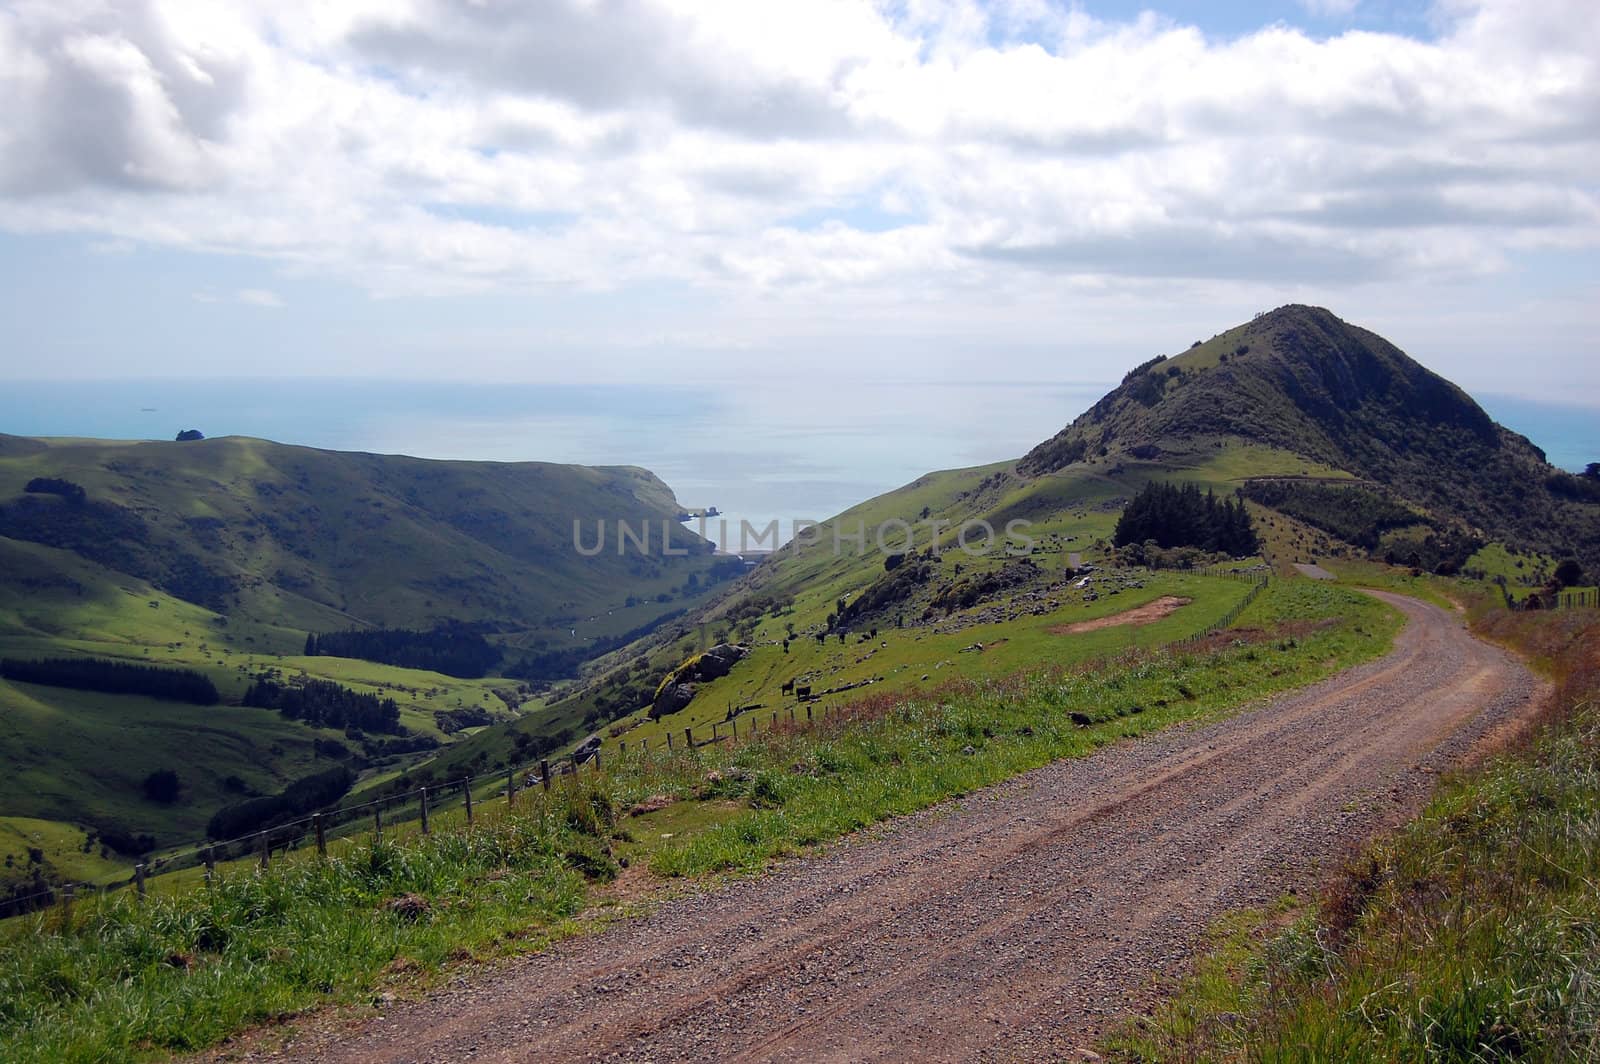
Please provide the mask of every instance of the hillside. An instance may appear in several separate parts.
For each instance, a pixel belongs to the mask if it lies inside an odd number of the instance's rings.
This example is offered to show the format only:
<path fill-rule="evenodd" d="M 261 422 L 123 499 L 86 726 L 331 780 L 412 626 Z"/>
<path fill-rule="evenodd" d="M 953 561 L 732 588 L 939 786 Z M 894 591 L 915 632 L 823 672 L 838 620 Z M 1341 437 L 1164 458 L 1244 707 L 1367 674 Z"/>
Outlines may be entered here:
<path fill-rule="evenodd" d="M 1600 488 L 1553 467 L 1529 440 L 1498 425 L 1463 390 L 1422 366 L 1379 335 L 1347 323 L 1322 308 L 1289 305 L 1260 316 L 1174 356 L 1151 360 L 1130 372 L 1119 387 L 1017 463 L 1020 474 L 1047 476 L 1088 457 L 1150 459 L 1191 452 L 1197 444 L 1245 441 L 1293 452 L 1375 483 L 1427 513 L 1457 521 L 1484 540 L 1506 540 L 1556 556 L 1577 555 L 1592 569 L 1600 562 Z"/>
<path fill-rule="evenodd" d="M 923 689 L 951 676 L 997 676 L 1042 660 L 1076 660 L 1111 646 L 1146 645 L 1203 630 L 1242 593 L 1236 581 L 1140 568 L 1140 551 L 1112 549 L 1113 530 L 1127 503 L 1150 481 L 1190 482 L 1223 496 L 1245 493 L 1268 561 L 1281 572 L 1317 558 L 1392 560 L 1408 566 L 1506 577 L 1511 593 L 1522 595 L 1547 578 L 1556 559 L 1577 555 L 1591 573 L 1600 566 L 1600 485 L 1553 468 L 1528 440 L 1495 424 L 1466 393 L 1377 336 L 1313 307 L 1288 306 L 1137 369 L 1088 411 L 1017 461 L 935 473 L 841 513 L 816 531 L 814 545 L 786 548 L 688 620 L 692 626 L 642 642 L 600 661 L 580 689 L 539 713 L 484 732 L 440 756 L 439 771 L 507 764 L 602 729 L 609 741 L 662 744 L 668 734 L 798 706 L 791 684 L 849 699 L 872 692 Z M 726 675 L 703 684 L 685 707 L 653 718 L 645 709 L 664 679 L 707 648 L 731 640 L 750 648 Z M 884 550 L 832 550 L 832 534 L 892 527 L 897 543 L 914 530 L 914 552 L 891 571 Z M 1074 624 L 1175 598 L 1190 603 L 1152 622 L 1063 636 Z M 965 521 L 987 521 L 1005 541 L 983 558 L 961 553 L 956 534 Z M 1007 556 L 1005 525 L 1027 520 L 1028 557 Z M 1089 565 L 1104 570 L 1083 587 L 1073 577 Z M 1233 567 L 1249 570 L 1264 559 L 1242 559 Z"/>
<path fill-rule="evenodd" d="M 631 467 L 595 468 L 555 464 L 437 461 L 398 456 L 335 452 L 235 437 L 179 443 L 35 440 L 0 437 L 0 537 L 59 548 L 231 618 L 304 631 L 370 626 L 429 627 L 443 621 L 484 622 L 498 631 L 563 628 L 636 598 L 668 593 L 707 567 L 705 545 L 672 520 L 680 508 L 670 489 L 648 471 Z M 573 522 L 581 519 L 590 539 L 597 520 L 648 522 L 657 538 L 666 521 L 677 545 L 702 552 L 683 558 L 612 549 L 584 558 L 573 548 Z M 83 488 L 81 500 L 24 490 L 33 478 L 55 478 Z"/>
<path fill-rule="evenodd" d="M 539 706 L 542 686 L 590 656 L 704 600 L 730 563 L 676 523 L 679 504 L 668 487 L 644 469 L 525 463 L 453 462 L 318 450 L 240 437 L 176 443 L 0 437 L 0 658 L 114 659 L 197 670 L 221 692 L 221 705 L 199 707 L 131 693 L 105 693 L 0 679 L 0 815 L 75 825 L 116 850 L 197 838 L 219 806 L 278 791 L 295 780 L 341 763 L 380 776 L 437 746 Z M 265 673 L 294 684 L 323 681 L 396 705 L 403 735 L 371 734 L 240 704 L 253 680 Z M 451 674 L 378 661 L 305 655 L 311 634 L 435 628 L 452 624 L 434 643 L 467 647 L 477 667 Z M 152 801 L 141 790 L 147 775 L 174 770 L 182 782 L 176 801 Z M 615 521 L 651 528 L 650 552 L 616 550 Z M 572 545 L 575 519 L 592 548 L 599 519 L 611 530 L 604 551 L 586 557 Z M 664 525 L 681 555 L 659 549 Z"/>

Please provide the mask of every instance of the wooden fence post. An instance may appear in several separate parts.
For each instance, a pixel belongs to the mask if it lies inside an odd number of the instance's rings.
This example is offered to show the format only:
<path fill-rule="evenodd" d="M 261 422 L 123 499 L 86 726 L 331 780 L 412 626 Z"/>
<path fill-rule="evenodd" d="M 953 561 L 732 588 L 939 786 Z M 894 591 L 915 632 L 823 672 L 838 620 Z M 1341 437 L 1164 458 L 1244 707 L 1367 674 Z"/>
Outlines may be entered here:
<path fill-rule="evenodd" d="M 428 793 L 426 787 L 420 787 L 419 791 L 420 809 L 420 831 L 425 836 L 431 834 L 430 828 L 428 802 Z"/>
<path fill-rule="evenodd" d="M 205 881 L 208 886 L 212 885 L 215 875 L 215 852 L 214 847 L 208 846 L 204 852 L 205 876 Z"/>
<path fill-rule="evenodd" d="M 382 808 L 380 804 L 374 806 L 374 842 L 381 841 L 382 829 L 382 820 L 381 816 Z"/>
<path fill-rule="evenodd" d="M 547 759 L 541 759 L 540 764 L 540 773 L 543 790 L 547 793 L 551 787 L 549 766 Z"/>
<path fill-rule="evenodd" d="M 470 776 L 465 777 L 463 784 L 465 801 L 465 811 L 466 821 L 469 826 L 473 823 L 473 816 L 472 793 L 471 788 L 472 780 Z"/>
<path fill-rule="evenodd" d="M 259 835 L 260 869 L 265 872 L 270 866 L 270 844 L 269 835 L 267 830 L 262 830 Z"/>
<path fill-rule="evenodd" d="M 594 752 L 593 757 L 593 770 L 596 775 L 602 772 L 602 754 L 601 749 L 597 747 Z"/>
<path fill-rule="evenodd" d="M 625 759 L 626 755 L 627 745 L 626 739 L 619 741 L 619 758 Z"/>
<path fill-rule="evenodd" d="M 76 884 L 68 882 L 62 887 L 61 900 L 64 923 L 70 923 L 72 909 L 75 896 Z"/>
<path fill-rule="evenodd" d="M 684 729 L 685 741 L 685 746 L 686 750 L 691 751 L 694 749 L 694 743 L 692 737 L 692 728 L 687 727 Z"/>
<path fill-rule="evenodd" d="M 735 718 L 730 721 L 732 732 L 732 739 L 734 743 L 737 743 L 738 735 L 738 729 L 737 718 Z"/>
<path fill-rule="evenodd" d="M 715 744 L 719 741 L 719 726 L 718 722 L 713 722 L 713 730 L 712 743 Z"/>
<path fill-rule="evenodd" d="M 806 707 L 807 717 L 808 723 L 812 721 L 813 717 L 812 708 L 809 702 Z"/>
<path fill-rule="evenodd" d="M 135 880 L 138 899 L 143 900 L 146 896 L 146 865 L 142 862 L 135 864 Z"/>
<path fill-rule="evenodd" d="M 673 744 L 672 735 L 669 729 L 666 733 L 666 744 L 669 754 L 673 749 Z"/>
<path fill-rule="evenodd" d="M 515 789 L 515 769 L 508 769 L 507 774 L 507 791 L 508 807 L 514 805 Z"/>
<path fill-rule="evenodd" d="M 321 813 L 315 813 L 312 819 L 318 857 L 326 858 L 326 844 L 325 827 Z"/>

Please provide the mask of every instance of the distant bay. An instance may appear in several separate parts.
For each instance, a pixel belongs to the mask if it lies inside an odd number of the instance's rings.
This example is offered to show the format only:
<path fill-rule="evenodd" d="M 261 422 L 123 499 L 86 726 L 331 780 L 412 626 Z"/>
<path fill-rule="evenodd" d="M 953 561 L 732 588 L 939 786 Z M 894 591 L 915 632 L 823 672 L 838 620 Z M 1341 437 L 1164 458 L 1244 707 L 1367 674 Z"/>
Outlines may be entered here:
<path fill-rule="evenodd" d="M 263 380 L 12 382 L 0 390 L 0 431 L 21 435 L 170 439 L 180 429 L 197 428 L 209 435 L 247 435 L 324 448 L 408 454 L 432 458 L 640 465 L 662 476 L 686 507 L 713 507 L 756 523 L 825 518 L 931 471 L 1016 458 L 1082 412 L 1112 386 L 1102 382 L 850 382 L 837 388 L 776 386 L 755 375 L 733 375 L 726 381 L 690 386 L 607 385 L 603 386 L 352 380 Z M 1478 397 L 1491 416 L 1544 448 L 1553 464 L 1575 471 L 1600 458 L 1600 409 L 1492 395 Z"/>

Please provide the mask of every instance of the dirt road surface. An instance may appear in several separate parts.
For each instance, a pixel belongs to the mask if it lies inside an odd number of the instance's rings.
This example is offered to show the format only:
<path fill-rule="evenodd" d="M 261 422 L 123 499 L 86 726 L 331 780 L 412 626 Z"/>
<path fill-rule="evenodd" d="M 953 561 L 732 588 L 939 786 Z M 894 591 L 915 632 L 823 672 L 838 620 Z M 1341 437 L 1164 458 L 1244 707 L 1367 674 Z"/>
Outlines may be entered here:
<path fill-rule="evenodd" d="M 1154 980 L 1182 973 L 1208 923 L 1230 908 L 1316 887 L 1321 872 L 1353 842 L 1422 802 L 1437 770 L 1456 760 L 1487 730 L 1525 711 L 1537 693 L 1535 681 L 1508 654 L 1470 638 L 1458 618 L 1430 605 L 1384 593 L 1410 620 L 1390 656 L 1216 723 L 1178 727 L 1080 759 L 1058 762 L 999 786 L 868 832 L 758 878 L 722 885 L 666 903 L 653 913 L 361 1021 L 334 1013 L 297 1028 L 283 1046 L 235 1049 L 252 1058 L 343 1061 L 702 1060 L 1073 1060 L 1111 1021 L 1152 1003 Z"/>

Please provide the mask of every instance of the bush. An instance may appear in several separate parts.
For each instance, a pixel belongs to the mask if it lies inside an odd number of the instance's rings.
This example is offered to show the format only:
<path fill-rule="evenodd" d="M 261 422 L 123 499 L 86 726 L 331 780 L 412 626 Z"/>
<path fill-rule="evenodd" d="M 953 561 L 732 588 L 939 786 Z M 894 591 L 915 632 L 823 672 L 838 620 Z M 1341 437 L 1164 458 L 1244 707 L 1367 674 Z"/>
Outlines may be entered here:
<path fill-rule="evenodd" d="M 27 482 L 24 490 L 29 493 L 57 495 L 72 503 L 82 503 L 86 497 L 85 489 L 70 481 L 58 478 L 36 477 Z"/>
<path fill-rule="evenodd" d="M 181 782 L 176 772 L 170 769 L 162 769 L 150 773 L 144 780 L 142 785 L 143 793 L 148 800 L 164 804 L 170 804 L 176 801 L 181 791 Z"/>

